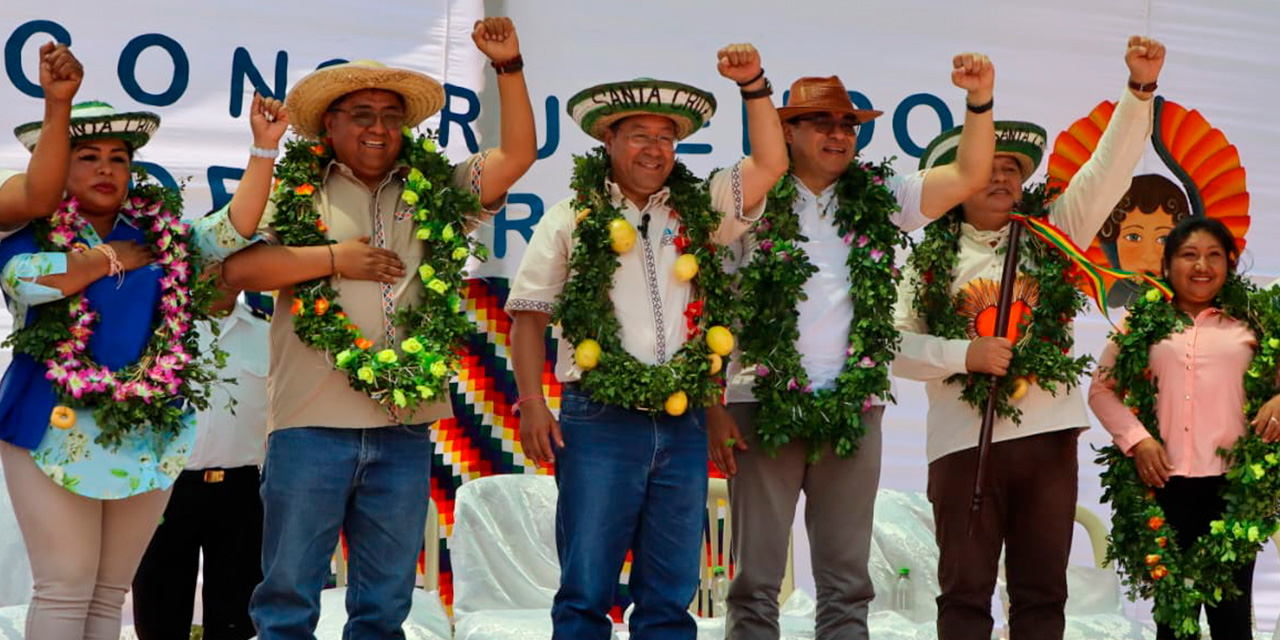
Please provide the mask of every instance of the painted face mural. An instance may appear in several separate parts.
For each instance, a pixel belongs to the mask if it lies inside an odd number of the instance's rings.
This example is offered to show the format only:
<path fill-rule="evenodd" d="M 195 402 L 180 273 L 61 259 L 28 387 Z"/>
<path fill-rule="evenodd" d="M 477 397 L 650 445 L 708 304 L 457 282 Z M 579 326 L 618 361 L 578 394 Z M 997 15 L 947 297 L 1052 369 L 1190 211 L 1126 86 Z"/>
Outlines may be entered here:
<path fill-rule="evenodd" d="M 1168 232 L 1179 220 L 1191 216 L 1206 216 L 1219 219 L 1229 227 L 1242 251 L 1250 221 L 1246 174 L 1235 146 L 1198 112 L 1156 96 L 1153 133 L 1145 162 L 1141 163 L 1127 193 L 1117 202 L 1105 223 L 1086 251 L 1093 262 L 1132 272 L 1161 276 L 1160 259 Z M 1077 121 L 1057 137 L 1048 167 L 1049 184 L 1065 187 L 1094 152 L 1116 105 L 1108 101 L 1099 104 L 1088 116 Z M 1108 307 L 1122 307 L 1131 302 L 1142 287 L 1136 281 L 1108 279 L 1106 297 Z"/>

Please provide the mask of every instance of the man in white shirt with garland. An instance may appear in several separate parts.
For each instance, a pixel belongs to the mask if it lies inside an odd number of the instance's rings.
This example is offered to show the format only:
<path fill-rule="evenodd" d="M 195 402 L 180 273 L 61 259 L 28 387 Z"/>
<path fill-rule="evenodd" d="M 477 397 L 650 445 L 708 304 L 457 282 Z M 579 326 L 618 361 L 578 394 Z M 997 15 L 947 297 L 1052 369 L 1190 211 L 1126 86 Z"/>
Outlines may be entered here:
<path fill-rule="evenodd" d="M 985 55 L 968 53 L 953 58 L 952 83 L 967 91 L 965 133 L 956 164 L 897 177 L 887 167 L 856 162 L 859 126 L 881 115 L 880 111 L 856 109 L 839 78 L 802 78 L 793 83 L 787 105 L 779 109 L 793 167 L 770 195 L 764 219 L 733 245 L 740 290 L 742 364 L 731 364 L 727 406 L 709 408 L 708 449 L 713 462 L 729 477 L 734 553 L 737 571 L 729 591 L 726 637 L 737 640 L 779 638 L 778 599 L 796 504 L 802 490 L 807 497 L 806 520 L 818 596 L 816 628 L 819 638 L 868 638 L 867 607 L 875 595 L 868 569 L 874 503 L 879 480 L 883 402 L 890 399 L 888 364 L 897 343 L 891 312 L 897 274 L 893 249 L 905 245 L 905 234 L 944 213 L 987 184 L 994 145 L 992 119 L 994 68 Z"/>
<path fill-rule="evenodd" d="M 731 45 L 718 52 L 720 74 L 738 83 L 747 111 L 751 156 L 703 183 L 675 160 L 675 143 L 699 130 L 715 110 L 713 95 L 682 83 L 646 79 L 598 85 L 571 97 L 567 110 L 582 129 L 605 145 L 575 159 L 572 197 L 552 207 L 539 222 L 513 284 L 505 309 L 514 317 L 512 341 L 523 453 L 538 464 L 554 461 L 558 488 L 556 534 L 562 579 L 551 610 L 555 640 L 604 640 L 611 637 L 610 609 L 627 550 L 634 551 L 628 591 L 636 606 L 629 620 L 632 638 L 695 638 L 697 628 L 687 609 L 698 585 L 707 487 L 706 449 L 701 407 L 719 397 L 720 359 L 733 349 L 729 333 L 728 280 L 714 251 L 741 234 L 760 215 L 765 195 L 788 167 L 782 133 L 757 51 L 750 45 Z M 565 384 L 558 423 L 544 400 L 545 330 L 554 316 L 564 327 L 556 374 Z"/>
<path fill-rule="evenodd" d="M 1044 129 L 1030 123 L 996 122 L 997 144 L 990 184 L 932 226 L 907 263 L 895 308 L 895 324 L 902 333 L 901 350 L 892 367 L 896 375 L 926 382 L 929 405 L 927 424 L 928 488 L 941 555 L 939 561 L 938 631 L 940 640 L 988 640 L 992 629 L 991 600 L 1003 547 L 1010 598 L 1010 640 L 1050 640 L 1063 637 L 1066 578 L 1077 490 L 1077 438 L 1090 422 L 1075 386 L 1088 361 L 1072 357 L 1071 319 L 1084 303 L 1061 272 L 1045 267 L 1060 260 L 1025 233 L 1011 319 L 1013 340 L 993 337 L 996 300 L 1013 209 L 1022 200 L 1026 215 L 1043 215 L 1041 198 L 1023 194 L 1022 185 L 1039 166 L 1046 137 Z M 1155 40 L 1133 36 L 1125 54 L 1130 80 L 1092 157 L 1057 199 L 1047 206 L 1047 220 L 1086 247 L 1126 189 L 1152 130 L 1152 96 L 1164 59 L 1164 46 Z M 1000 385 L 1000 416 L 995 421 L 982 507 L 969 535 L 971 498 L 975 480 L 983 385 L 991 383 L 993 375 Z M 945 166 L 954 156 L 955 130 L 933 141 L 921 159 L 921 167 Z M 1002 379 L 1010 371 L 1030 371 L 1024 380 Z"/>

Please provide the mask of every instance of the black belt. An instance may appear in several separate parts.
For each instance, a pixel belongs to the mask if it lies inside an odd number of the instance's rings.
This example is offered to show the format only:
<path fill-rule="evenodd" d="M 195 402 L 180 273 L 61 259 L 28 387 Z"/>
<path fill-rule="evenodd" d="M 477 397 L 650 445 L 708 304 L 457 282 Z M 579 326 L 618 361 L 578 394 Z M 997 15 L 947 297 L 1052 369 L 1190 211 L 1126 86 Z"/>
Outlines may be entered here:
<path fill-rule="evenodd" d="M 240 478 L 256 477 L 258 473 L 258 468 L 255 464 L 232 468 L 212 468 L 183 470 L 182 475 L 207 484 L 219 483 Z"/>

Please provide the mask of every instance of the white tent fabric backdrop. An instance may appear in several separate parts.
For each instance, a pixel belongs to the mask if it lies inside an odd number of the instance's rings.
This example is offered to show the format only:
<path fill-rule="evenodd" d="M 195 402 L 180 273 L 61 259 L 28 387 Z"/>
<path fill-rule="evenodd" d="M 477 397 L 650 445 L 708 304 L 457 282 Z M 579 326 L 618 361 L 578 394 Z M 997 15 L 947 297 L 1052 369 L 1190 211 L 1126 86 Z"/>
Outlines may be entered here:
<path fill-rule="evenodd" d="M 0 123 L 5 129 L 41 116 L 41 102 L 31 95 L 37 47 L 60 29 L 87 67 L 80 99 L 105 99 L 123 110 L 150 109 L 164 116 L 163 132 L 139 156 L 187 183 L 188 215 L 197 215 L 225 199 L 251 139 L 243 113 L 258 75 L 265 86 L 282 91 L 311 69 L 331 59 L 376 59 L 419 69 L 451 85 L 450 156 L 466 156 L 468 136 L 477 141 L 497 137 L 496 95 L 485 83 L 489 73 L 469 38 L 471 23 L 482 11 L 513 16 L 518 27 L 544 156 L 517 186 L 508 210 L 479 232 L 495 256 L 474 273 L 494 277 L 512 276 L 533 223 L 544 209 L 566 195 L 572 156 L 593 146 L 563 112 L 568 98 L 587 85 L 644 75 L 686 81 L 716 92 L 721 108 L 709 127 L 690 139 L 681 156 L 698 173 L 729 164 L 743 153 L 742 114 L 735 87 L 716 73 L 714 52 L 725 43 L 755 42 L 781 102 L 782 92 L 798 76 L 835 74 L 885 115 L 876 122 L 863 158 L 897 157 L 898 171 L 913 170 L 920 149 L 946 124 L 962 119 L 963 96 L 948 80 L 950 57 L 965 50 L 989 54 L 997 66 L 996 116 L 1040 122 L 1053 138 L 1104 100 L 1117 100 L 1127 76 L 1121 57 L 1128 34 L 1159 37 L 1170 51 L 1158 94 L 1201 113 L 1236 146 L 1249 177 L 1251 225 L 1246 263 L 1256 278 L 1267 282 L 1280 273 L 1280 253 L 1269 250 L 1280 231 L 1280 130 L 1273 111 L 1280 102 L 1280 10 L 1273 0 L 1206 3 L 1199 0 L 1098 0 L 953 3 L 942 0 L 786 3 L 746 0 L 704 2 L 545 0 L 536 3 L 469 0 L 389 0 L 358 9 L 343 3 L 231 0 L 198 6 L 134 0 L 126 8 L 83 0 L 59 3 L 14 0 L 0 7 L 6 78 L 0 79 Z M 924 490 L 924 396 L 921 385 L 899 381 L 898 405 L 886 412 L 882 487 Z M 1280 563 L 1270 548 L 1258 563 L 1255 597 L 1259 625 L 1269 629 L 1280 612 Z M 1107 442 L 1096 425 L 1082 439 L 1080 501 L 1104 516 L 1091 446 Z M 1098 353 L 1109 326 L 1095 313 L 1077 321 L 1078 351 Z M 802 523 L 796 524 L 797 583 L 813 593 Z M 28 155 L 13 139 L 0 135 L 0 167 L 23 168 Z M 0 604 L 8 604 L 27 578 L 0 572 Z M 15 550 L 0 546 L 0 567 L 9 567 Z M 1135 605 L 1134 616 L 1149 616 L 1146 606 Z"/>

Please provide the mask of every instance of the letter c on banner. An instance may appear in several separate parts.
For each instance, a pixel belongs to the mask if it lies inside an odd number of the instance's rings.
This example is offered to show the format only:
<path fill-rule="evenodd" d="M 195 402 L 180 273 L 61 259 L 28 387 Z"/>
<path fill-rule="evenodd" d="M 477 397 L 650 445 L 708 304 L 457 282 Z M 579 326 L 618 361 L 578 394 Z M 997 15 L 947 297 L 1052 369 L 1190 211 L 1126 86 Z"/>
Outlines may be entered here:
<path fill-rule="evenodd" d="M 70 45 L 71 37 L 68 31 L 58 23 L 46 20 L 32 20 L 21 25 L 12 32 L 4 47 L 5 67 L 6 73 L 13 86 L 25 95 L 40 99 L 44 97 L 43 91 L 37 81 L 33 82 L 23 74 L 21 61 L 22 47 L 34 36 L 41 33 L 50 35 L 52 39 L 60 43 Z"/>
<path fill-rule="evenodd" d="M 118 75 L 122 86 L 130 97 L 139 103 L 154 106 L 167 106 L 176 102 L 185 92 L 189 83 L 190 65 L 187 55 L 179 43 L 168 36 L 153 33 L 137 36 L 126 45 L 121 53 L 118 65 Z M 168 53 L 174 64 L 173 75 L 169 87 L 162 93 L 154 94 L 144 91 L 137 81 L 136 74 L 137 61 L 142 52 L 151 47 L 159 47 Z"/>
<path fill-rule="evenodd" d="M 894 133 L 897 144 L 904 152 L 913 157 L 918 158 L 923 155 L 925 148 L 915 143 L 911 138 L 907 126 L 907 121 L 911 111 L 916 107 L 924 105 L 933 109 L 939 118 L 941 127 L 940 132 L 947 131 L 954 127 L 954 123 L 950 110 L 942 99 L 931 93 L 918 93 L 909 96 L 901 102 L 894 113 L 893 122 Z"/>

